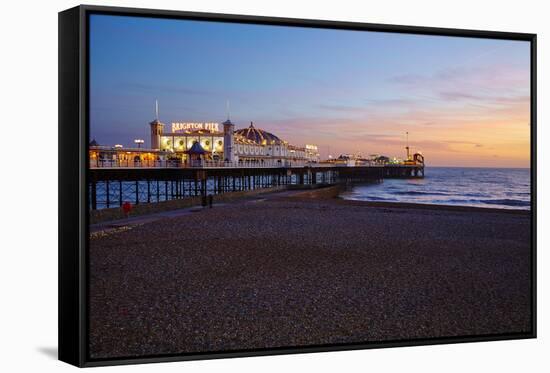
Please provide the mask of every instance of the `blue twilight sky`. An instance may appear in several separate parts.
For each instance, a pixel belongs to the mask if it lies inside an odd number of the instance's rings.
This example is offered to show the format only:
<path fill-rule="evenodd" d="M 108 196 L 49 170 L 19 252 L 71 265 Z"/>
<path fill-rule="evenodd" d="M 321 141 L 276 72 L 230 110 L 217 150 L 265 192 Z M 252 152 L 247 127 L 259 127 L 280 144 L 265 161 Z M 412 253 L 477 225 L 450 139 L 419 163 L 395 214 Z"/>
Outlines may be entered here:
<path fill-rule="evenodd" d="M 323 156 L 357 152 L 364 154 L 378 153 L 402 157 L 405 132 L 409 131 L 412 147 L 423 152 L 432 165 L 529 166 L 529 43 L 525 42 L 273 26 L 98 15 L 92 15 L 90 21 L 90 135 L 103 145 L 123 144 L 130 147 L 134 138 L 144 138 L 149 143 L 148 122 L 154 119 L 154 102 L 158 97 L 161 121 L 167 124 L 176 121 L 222 122 L 226 116 L 225 101 L 230 100 L 232 122 L 239 128 L 248 126 L 250 121 L 297 146 L 312 143 L 319 145 Z"/>

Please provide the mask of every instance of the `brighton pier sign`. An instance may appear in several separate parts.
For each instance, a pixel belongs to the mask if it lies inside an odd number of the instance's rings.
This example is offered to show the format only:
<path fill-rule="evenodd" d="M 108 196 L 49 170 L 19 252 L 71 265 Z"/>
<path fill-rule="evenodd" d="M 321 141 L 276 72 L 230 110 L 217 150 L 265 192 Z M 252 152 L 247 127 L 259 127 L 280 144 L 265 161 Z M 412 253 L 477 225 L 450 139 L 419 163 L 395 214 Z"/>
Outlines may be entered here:
<path fill-rule="evenodd" d="M 172 122 L 172 133 L 178 132 L 191 131 L 206 130 L 204 131 L 219 132 L 219 123 L 213 122 Z"/>

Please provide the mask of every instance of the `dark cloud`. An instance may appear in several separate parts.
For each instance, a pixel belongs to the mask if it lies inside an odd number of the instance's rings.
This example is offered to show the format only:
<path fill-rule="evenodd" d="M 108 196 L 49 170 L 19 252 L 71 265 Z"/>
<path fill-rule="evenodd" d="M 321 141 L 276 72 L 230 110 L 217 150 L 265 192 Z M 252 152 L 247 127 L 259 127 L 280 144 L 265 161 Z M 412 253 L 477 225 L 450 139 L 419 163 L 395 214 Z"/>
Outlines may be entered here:
<path fill-rule="evenodd" d="M 469 92 L 456 90 L 457 91 L 442 91 L 438 92 L 438 96 L 442 99 L 448 101 L 475 101 L 480 103 L 498 105 L 508 105 L 529 103 L 531 97 L 523 95 L 512 95 L 508 96 L 496 95 L 486 95 L 474 94 Z"/>
<path fill-rule="evenodd" d="M 441 99 L 450 101 L 467 100 L 484 100 L 481 96 L 466 92 L 456 91 L 442 91 L 438 93 L 438 94 Z"/>
<path fill-rule="evenodd" d="M 418 99 L 408 98 L 397 98 L 393 99 L 368 99 L 366 100 L 367 104 L 374 106 L 406 106 L 413 105 L 418 103 Z"/>

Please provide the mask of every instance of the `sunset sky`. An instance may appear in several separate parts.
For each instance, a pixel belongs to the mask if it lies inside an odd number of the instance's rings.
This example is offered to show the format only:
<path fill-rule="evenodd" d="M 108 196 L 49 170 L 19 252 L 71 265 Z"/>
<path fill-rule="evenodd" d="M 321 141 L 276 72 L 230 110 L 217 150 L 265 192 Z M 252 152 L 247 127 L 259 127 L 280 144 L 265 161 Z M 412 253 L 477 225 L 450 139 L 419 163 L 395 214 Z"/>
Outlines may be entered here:
<path fill-rule="evenodd" d="M 221 122 L 226 119 L 226 100 L 230 100 L 231 118 L 238 128 L 247 127 L 252 120 L 256 127 L 264 129 L 295 145 L 314 144 L 319 145 L 322 157 L 344 153 L 381 154 L 404 158 L 405 134 L 408 130 L 412 151 L 422 151 L 430 166 L 529 167 L 530 131 L 530 46 L 528 42 L 303 28 L 93 15 L 90 24 L 90 135 L 103 145 L 123 144 L 130 147 L 134 138 L 143 138 L 149 144 L 149 123 L 154 117 L 155 98 L 159 100 L 160 120 L 167 124 L 178 121 Z"/>

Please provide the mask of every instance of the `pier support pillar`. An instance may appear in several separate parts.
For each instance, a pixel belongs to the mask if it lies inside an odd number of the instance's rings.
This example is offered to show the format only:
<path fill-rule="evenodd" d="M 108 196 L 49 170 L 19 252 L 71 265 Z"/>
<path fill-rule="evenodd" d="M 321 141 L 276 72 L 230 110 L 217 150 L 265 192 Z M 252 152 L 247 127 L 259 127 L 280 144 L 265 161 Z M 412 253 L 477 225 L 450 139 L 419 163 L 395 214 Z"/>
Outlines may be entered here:
<path fill-rule="evenodd" d="M 119 181 L 119 206 L 122 207 L 123 203 L 123 194 L 122 185 L 122 181 Z"/>
<path fill-rule="evenodd" d="M 139 204 L 139 181 L 136 180 L 135 183 L 135 203 L 136 205 Z"/>
<path fill-rule="evenodd" d="M 106 207 L 109 208 L 110 206 L 110 192 L 109 185 L 110 187 L 110 183 L 107 179 L 106 184 Z"/>
<path fill-rule="evenodd" d="M 97 182 L 93 181 L 91 183 L 91 206 L 92 210 L 96 210 L 97 208 L 97 198 L 96 183 Z"/>

